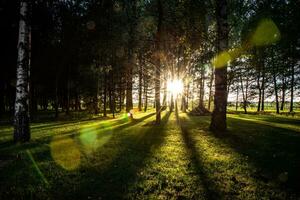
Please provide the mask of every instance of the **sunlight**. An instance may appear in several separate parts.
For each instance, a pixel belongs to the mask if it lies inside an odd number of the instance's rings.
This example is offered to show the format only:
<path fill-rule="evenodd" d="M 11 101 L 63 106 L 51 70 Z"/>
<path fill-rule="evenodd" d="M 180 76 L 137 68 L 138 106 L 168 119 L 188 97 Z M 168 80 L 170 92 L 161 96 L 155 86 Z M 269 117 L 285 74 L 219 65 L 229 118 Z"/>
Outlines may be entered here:
<path fill-rule="evenodd" d="M 175 96 L 182 93 L 183 91 L 183 82 L 181 80 L 177 79 L 173 80 L 168 80 L 167 82 L 167 86 L 168 92 L 169 92 L 174 96 Z"/>

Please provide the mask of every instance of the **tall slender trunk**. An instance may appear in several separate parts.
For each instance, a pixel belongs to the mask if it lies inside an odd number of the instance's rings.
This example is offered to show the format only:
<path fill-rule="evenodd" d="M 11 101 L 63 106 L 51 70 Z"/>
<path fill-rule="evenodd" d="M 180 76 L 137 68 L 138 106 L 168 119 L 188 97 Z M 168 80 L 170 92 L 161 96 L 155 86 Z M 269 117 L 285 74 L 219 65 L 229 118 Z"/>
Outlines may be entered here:
<path fill-rule="evenodd" d="M 210 127 L 211 131 L 223 131 L 227 129 L 226 120 L 227 96 L 227 63 L 222 66 L 215 69 L 215 89 L 214 106 L 214 110 L 212 116 Z M 221 53 L 228 50 L 228 35 L 229 31 L 227 19 L 227 0 L 217 0 L 216 8 L 217 30 L 217 53 Z"/>
<path fill-rule="evenodd" d="M 138 94 L 138 110 L 141 111 L 142 111 L 142 82 L 143 76 L 142 78 L 143 74 L 143 65 L 142 67 L 141 63 L 139 63 L 140 67 L 139 72 L 139 84 L 138 88 L 139 86 L 138 92 L 139 96 Z"/>
<path fill-rule="evenodd" d="M 283 75 L 282 82 L 282 88 L 281 103 L 280 110 L 283 111 L 284 110 L 285 98 L 285 86 L 286 88 L 285 83 L 286 85 L 285 80 L 285 75 Z"/>
<path fill-rule="evenodd" d="M 132 83 L 133 85 L 132 77 L 133 69 L 131 61 L 128 65 L 129 65 L 128 69 L 127 69 L 126 86 L 126 112 L 128 112 L 133 108 L 132 93 Z"/>
<path fill-rule="evenodd" d="M 208 107 L 209 112 L 211 109 L 212 95 L 212 88 L 214 76 L 214 69 L 212 66 L 211 71 L 211 75 L 210 80 L 209 84 L 210 82 L 209 87 L 209 92 Z"/>
<path fill-rule="evenodd" d="M 265 93 L 265 68 L 263 63 L 262 81 L 261 90 L 262 90 L 261 99 L 261 111 L 264 111 L 264 107 Z"/>
<path fill-rule="evenodd" d="M 5 96 L 4 85 L 4 80 L 3 83 L 0 79 L 0 117 L 2 117 L 2 116 L 5 112 L 5 104 L 4 100 Z"/>
<path fill-rule="evenodd" d="M 192 82 L 192 94 L 191 103 L 192 105 L 191 110 L 195 109 L 194 108 L 194 87 L 195 89 L 194 84 L 194 79 Z"/>
<path fill-rule="evenodd" d="M 134 57 L 135 48 L 136 34 L 136 30 L 137 22 L 136 24 L 137 12 L 137 1 L 135 0 L 131 0 L 133 1 L 129 1 L 130 6 L 129 4 L 128 10 L 130 10 L 132 14 L 128 14 L 128 18 L 131 23 L 130 22 L 129 31 L 129 35 L 130 37 L 128 43 L 128 64 L 127 68 L 126 93 L 126 112 L 130 112 L 130 111 L 133 107 L 132 93 L 133 83 L 133 71 L 134 67 L 136 64 L 135 55 Z"/>
<path fill-rule="evenodd" d="M 243 105 L 244 113 L 247 114 L 247 101 L 246 97 L 243 83 L 242 76 L 240 76 L 241 87 L 243 99 Z"/>
<path fill-rule="evenodd" d="M 167 77 L 165 76 L 163 80 L 163 85 L 164 83 L 163 90 L 163 103 L 162 101 L 163 110 L 165 110 L 167 105 Z"/>
<path fill-rule="evenodd" d="M 186 97 L 183 92 L 181 102 L 181 108 L 182 112 L 186 113 L 186 108 L 187 110 L 186 105 Z"/>
<path fill-rule="evenodd" d="M 58 95 L 58 75 L 56 75 L 55 86 L 55 104 L 54 102 L 55 106 L 55 118 L 58 118 L 58 109 L 59 105 L 58 100 L 59 102 Z"/>
<path fill-rule="evenodd" d="M 106 117 L 107 115 L 107 76 L 105 71 L 104 74 L 104 82 L 103 87 L 104 85 L 104 90 L 103 94 L 104 92 L 103 96 L 104 94 L 103 99 L 103 116 Z"/>
<path fill-rule="evenodd" d="M 77 91 L 76 90 L 75 101 L 75 111 L 81 111 L 81 107 L 80 102 L 79 92 Z"/>
<path fill-rule="evenodd" d="M 30 7 L 28 1 L 21 1 L 20 6 L 20 20 L 19 25 L 18 48 L 18 57 L 16 79 L 17 77 L 16 86 L 16 98 L 15 103 L 14 126 L 14 142 L 25 142 L 30 140 L 29 113 L 29 89 L 28 84 L 29 86 L 30 72 L 29 74 L 30 68 L 30 36 L 29 37 L 30 32 L 29 17 L 30 11 L 29 13 Z"/>
<path fill-rule="evenodd" d="M 187 82 L 185 87 L 186 89 L 185 93 L 186 103 L 186 109 L 189 109 L 189 102 L 190 94 L 189 96 L 190 92 L 190 84 L 188 83 Z"/>
<path fill-rule="evenodd" d="M 201 71 L 200 81 L 199 86 L 200 84 L 199 93 L 199 103 L 198 107 L 200 108 L 204 108 L 204 68 L 202 68 Z"/>
<path fill-rule="evenodd" d="M 144 112 L 148 111 L 147 110 L 148 104 L 148 75 L 144 75 L 144 80 L 143 78 L 144 84 Z"/>
<path fill-rule="evenodd" d="M 123 87 L 122 80 L 122 76 L 119 76 L 119 110 L 121 113 L 123 106 Z"/>
<path fill-rule="evenodd" d="M 110 90 L 108 91 L 109 97 L 109 105 L 110 113 L 112 113 L 113 107 L 112 103 L 113 105 L 112 98 L 112 84 L 114 83 L 110 82 L 109 85 L 108 89 Z M 109 75 L 109 78 L 112 82 L 112 75 Z"/>
<path fill-rule="evenodd" d="M 294 91 L 294 76 L 295 72 L 294 65 L 292 62 L 291 67 L 291 86 L 290 84 L 291 89 L 290 87 L 291 93 L 290 104 L 290 108 L 289 112 L 293 112 L 293 107 Z"/>
<path fill-rule="evenodd" d="M 236 92 L 236 98 L 235 109 L 237 112 L 238 108 L 238 103 L 239 91 L 239 87 L 237 87 Z"/>
<path fill-rule="evenodd" d="M 66 115 L 69 115 L 70 113 L 70 86 L 69 73 L 70 73 L 68 69 L 68 73 L 67 86 L 67 92 L 66 96 L 67 94 L 66 99 Z"/>
<path fill-rule="evenodd" d="M 259 93 L 258 102 L 257 108 L 257 112 L 259 112 L 261 108 L 261 104 L 262 90 L 260 86 L 260 75 L 259 75 L 258 74 L 257 81 L 258 89 Z M 259 73 L 260 74 L 260 71 Z"/>
<path fill-rule="evenodd" d="M 278 91 L 276 77 L 276 72 L 274 68 L 275 67 L 273 63 L 273 67 L 272 65 L 273 69 L 273 75 L 274 89 L 275 94 L 276 108 L 276 113 L 279 114 L 279 104 L 278 95 Z"/>
<path fill-rule="evenodd" d="M 170 112 L 173 112 L 174 108 L 174 99 L 173 94 L 171 94 L 170 103 Z"/>
<path fill-rule="evenodd" d="M 163 13 L 162 3 L 161 0 L 158 0 L 158 22 L 157 29 L 156 42 L 156 46 L 158 50 L 157 60 L 157 64 L 155 70 L 155 99 L 156 117 L 156 124 L 160 124 L 161 120 L 161 114 L 160 95 L 160 79 L 161 61 L 161 54 L 160 56 L 161 52 L 162 54 L 161 43 L 162 25 Z"/>
<path fill-rule="evenodd" d="M 114 119 L 115 117 L 115 85 L 114 76 L 112 72 L 111 83 L 111 110 L 113 117 Z"/>

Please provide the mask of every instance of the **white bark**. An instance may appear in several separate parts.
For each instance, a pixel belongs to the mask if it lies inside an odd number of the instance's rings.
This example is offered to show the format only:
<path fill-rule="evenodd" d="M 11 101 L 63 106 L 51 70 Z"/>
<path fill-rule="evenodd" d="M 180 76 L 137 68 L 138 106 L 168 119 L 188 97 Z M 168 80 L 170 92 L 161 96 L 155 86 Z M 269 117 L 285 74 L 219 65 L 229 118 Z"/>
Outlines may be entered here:
<path fill-rule="evenodd" d="M 28 2 L 21 1 L 20 6 L 20 20 L 19 24 L 18 47 L 18 58 L 17 62 L 16 85 L 16 90 L 15 113 L 15 120 L 14 141 L 28 141 L 30 137 L 29 128 L 29 70 L 30 59 L 29 46 L 29 42 L 30 38 L 29 36 L 28 13 Z"/>

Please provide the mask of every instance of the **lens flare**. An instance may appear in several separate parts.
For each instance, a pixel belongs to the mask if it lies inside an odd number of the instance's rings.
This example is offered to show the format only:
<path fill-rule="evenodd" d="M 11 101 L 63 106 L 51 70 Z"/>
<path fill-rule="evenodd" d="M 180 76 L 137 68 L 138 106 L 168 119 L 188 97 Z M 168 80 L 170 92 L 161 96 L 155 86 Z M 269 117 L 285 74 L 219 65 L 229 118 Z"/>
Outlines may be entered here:
<path fill-rule="evenodd" d="M 52 142 L 50 143 L 51 155 L 54 161 L 63 168 L 67 170 L 74 170 L 79 167 L 81 158 L 81 155 L 78 144 L 71 138 L 69 137 L 55 137 L 57 138 L 53 138 Z"/>
<path fill-rule="evenodd" d="M 216 56 L 212 61 L 213 66 L 216 68 L 220 68 L 224 67 L 229 63 L 227 62 L 231 61 L 231 57 L 229 53 L 225 51 L 221 53 Z"/>
<path fill-rule="evenodd" d="M 80 134 L 79 138 L 82 145 L 85 153 L 88 155 L 94 152 L 99 148 L 108 142 L 111 137 L 113 133 L 112 126 L 108 123 L 104 123 L 103 121 L 103 123 L 96 125 L 92 127 L 87 128 L 83 128 L 80 130 Z"/>
<path fill-rule="evenodd" d="M 270 19 L 262 19 L 259 24 L 253 35 L 251 39 L 252 45 L 257 46 L 265 46 L 270 45 L 276 42 L 280 39 L 281 35 L 279 30 L 275 23 Z"/>

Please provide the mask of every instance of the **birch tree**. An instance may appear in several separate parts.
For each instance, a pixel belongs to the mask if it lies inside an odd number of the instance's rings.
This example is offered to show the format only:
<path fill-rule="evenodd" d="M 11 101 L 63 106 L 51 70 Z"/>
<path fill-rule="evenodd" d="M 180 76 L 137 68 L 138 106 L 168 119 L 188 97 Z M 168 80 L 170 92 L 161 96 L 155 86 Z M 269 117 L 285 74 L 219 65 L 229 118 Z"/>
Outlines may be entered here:
<path fill-rule="evenodd" d="M 20 1 L 20 19 L 19 24 L 18 47 L 18 58 L 17 62 L 16 85 L 16 98 L 15 103 L 14 126 L 14 142 L 25 142 L 30 140 L 29 115 L 29 93 L 30 59 L 30 35 L 29 14 L 29 10 L 30 1 Z"/>

